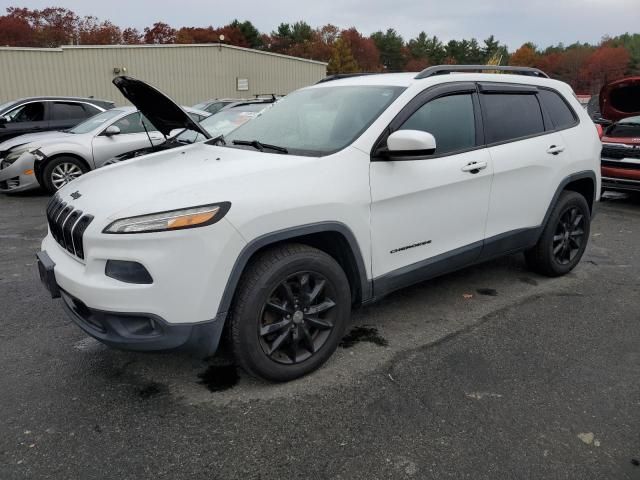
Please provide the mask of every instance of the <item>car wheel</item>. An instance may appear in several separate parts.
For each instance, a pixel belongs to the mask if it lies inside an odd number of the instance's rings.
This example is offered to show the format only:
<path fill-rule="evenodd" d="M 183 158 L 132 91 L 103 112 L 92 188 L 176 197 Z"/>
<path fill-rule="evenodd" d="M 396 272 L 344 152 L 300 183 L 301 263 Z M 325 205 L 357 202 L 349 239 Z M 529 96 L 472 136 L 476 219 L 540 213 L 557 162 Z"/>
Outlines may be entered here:
<path fill-rule="evenodd" d="M 73 157 L 57 157 L 47 163 L 42 170 L 43 187 L 50 193 L 54 193 L 65 185 L 71 181 L 87 172 L 88 170 L 85 164 L 81 161 Z"/>
<path fill-rule="evenodd" d="M 571 271 L 579 262 L 586 248 L 590 231 L 590 209 L 584 197 L 577 192 L 565 191 L 561 195 L 551 214 L 535 247 L 525 253 L 525 257 L 529 267 L 538 273 L 552 277 L 561 276 Z"/>
<path fill-rule="evenodd" d="M 251 375 L 278 382 L 291 380 L 302 376 L 320 367 L 335 351 L 343 335 L 350 316 L 351 304 L 350 286 L 343 270 L 333 258 L 320 250 L 302 244 L 285 244 L 264 252 L 252 261 L 243 275 L 235 299 L 231 314 L 231 339 L 234 356 L 238 364 Z"/>

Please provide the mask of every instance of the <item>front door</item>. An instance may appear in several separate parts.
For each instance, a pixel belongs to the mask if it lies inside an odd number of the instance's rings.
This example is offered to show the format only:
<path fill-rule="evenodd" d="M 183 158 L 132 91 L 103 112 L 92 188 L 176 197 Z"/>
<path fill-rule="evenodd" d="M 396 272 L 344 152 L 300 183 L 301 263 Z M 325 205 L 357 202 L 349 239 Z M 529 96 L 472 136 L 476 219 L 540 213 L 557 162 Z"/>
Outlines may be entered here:
<path fill-rule="evenodd" d="M 436 140 L 436 151 L 431 155 L 405 160 L 390 161 L 373 156 L 370 169 L 372 202 L 371 209 L 374 291 L 377 295 L 471 263 L 479 256 L 485 232 L 492 177 L 491 157 L 484 145 L 478 99 L 475 84 L 460 83 L 434 88 L 422 93 L 407 106 L 390 125 L 389 133 L 399 129 L 421 130 L 431 133 Z"/>
<path fill-rule="evenodd" d="M 122 118 L 110 124 L 119 128 L 119 134 L 107 136 L 104 130 L 93 139 L 93 153 L 95 168 L 99 168 L 108 160 L 115 156 L 135 150 L 156 145 L 164 141 L 164 137 L 147 122 L 145 122 L 149 135 L 145 132 L 140 113 L 136 112 Z"/>

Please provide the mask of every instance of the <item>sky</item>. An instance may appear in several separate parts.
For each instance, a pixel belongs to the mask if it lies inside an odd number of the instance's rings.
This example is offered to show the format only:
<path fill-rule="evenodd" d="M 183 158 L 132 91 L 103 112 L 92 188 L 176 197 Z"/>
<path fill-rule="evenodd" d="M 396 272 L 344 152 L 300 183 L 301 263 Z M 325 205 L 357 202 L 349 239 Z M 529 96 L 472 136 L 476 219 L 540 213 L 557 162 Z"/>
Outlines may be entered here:
<path fill-rule="evenodd" d="M 108 19 L 120 27 L 132 26 L 141 30 L 157 21 L 163 21 L 175 27 L 188 26 L 221 26 L 235 19 L 249 20 L 262 32 L 271 32 L 280 23 L 304 20 L 314 27 L 330 23 L 343 28 L 354 26 L 365 34 L 394 27 L 407 41 L 422 31 L 445 40 L 475 37 L 481 40 L 493 34 L 513 51 L 528 40 L 542 48 L 559 43 L 570 44 L 576 41 L 596 43 L 605 35 L 613 36 L 627 32 L 640 33 L 640 0 L 323 0 L 319 1 L 291 0 L 244 0 L 236 1 L 204 0 L 26 0 L 19 2 L 0 0 L 0 11 L 10 6 L 17 6 L 40 9 L 49 6 L 59 6 L 71 9 L 81 16 L 93 15 L 103 20 Z"/>

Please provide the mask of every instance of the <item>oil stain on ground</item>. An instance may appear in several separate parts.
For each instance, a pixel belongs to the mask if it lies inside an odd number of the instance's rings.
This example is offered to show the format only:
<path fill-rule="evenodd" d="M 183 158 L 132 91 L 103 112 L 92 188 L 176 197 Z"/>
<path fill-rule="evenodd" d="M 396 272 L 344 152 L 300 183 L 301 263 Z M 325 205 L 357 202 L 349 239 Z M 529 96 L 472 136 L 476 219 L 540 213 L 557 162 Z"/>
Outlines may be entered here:
<path fill-rule="evenodd" d="M 208 367 L 206 371 L 197 375 L 200 379 L 199 383 L 206 386 L 211 392 L 217 392 L 227 390 L 231 388 L 237 384 L 239 380 L 239 376 L 235 365 L 212 365 Z"/>
<path fill-rule="evenodd" d="M 488 296 L 498 296 L 498 294 L 497 290 L 490 288 L 481 288 L 476 290 L 478 294 Z"/>
<path fill-rule="evenodd" d="M 159 395 L 166 392 L 168 388 L 164 385 L 156 382 L 150 382 L 141 388 L 138 392 L 140 398 L 144 399 L 148 399 Z"/>
<path fill-rule="evenodd" d="M 388 341 L 380 335 L 377 328 L 366 326 L 359 326 L 353 328 L 348 334 L 344 336 L 340 343 L 341 348 L 350 348 L 360 342 L 369 342 L 381 346 L 388 346 Z"/>

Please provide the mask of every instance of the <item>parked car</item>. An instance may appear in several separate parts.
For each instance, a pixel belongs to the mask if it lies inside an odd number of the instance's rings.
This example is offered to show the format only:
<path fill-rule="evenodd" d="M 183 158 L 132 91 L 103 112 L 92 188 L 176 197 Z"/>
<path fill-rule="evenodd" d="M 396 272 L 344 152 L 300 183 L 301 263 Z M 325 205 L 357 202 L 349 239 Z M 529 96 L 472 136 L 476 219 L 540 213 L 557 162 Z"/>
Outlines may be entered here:
<path fill-rule="evenodd" d="M 205 111 L 211 114 L 215 114 L 216 113 L 228 105 L 235 103 L 244 101 L 244 99 L 234 99 L 229 98 L 225 99 L 211 99 L 197 104 L 192 107 L 195 109 Z"/>
<path fill-rule="evenodd" d="M 61 130 L 70 128 L 98 113 L 114 108 L 115 104 L 110 101 L 91 98 L 69 97 L 30 97 L 13 101 L 0 105 L 0 142 L 7 140 L 18 135 L 51 130 Z"/>
<path fill-rule="evenodd" d="M 174 148 L 217 137 L 226 135 L 241 125 L 254 118 L 275 102 L 275 99 L 261 99 L 233 103 L 219 112 L 208 117 L 199 123 L 208 132 L 211 137 L 205 137 L 199 132 L 188 129 L 180 131 L 180 133 L 174 134 L 161 144 L 146 147 L 116 156 L 104 163 L 104 165 L 108 165 L 155 152 Z"/>
<path fill-rule="evenodd" d="M 0 193 L 14 193 L 30 190 L 41 186 L 52 193 L 67 183 L 90 170 L 100 167 L 115 155 L 137 149 L 150 144 L 160 144 L 166 140 L 158 128 L 142 117 L 134 107 L 119 107 L 102 112 L 64 132 L 52 132 L 16 137 L 0 145 L 0 149 L 4 156 L 0 158 Z M 207 117 L 209 113 L 186 108 L 192 118 L 198 121 Z"/>
<path fill-rule="evenodd" d="M 603 190 L 626 191 L 640 191 L 640 115 L 623 119 L 605 128 L 602 138 L 602 157 L 601 161 L 602 185 Z"/>
<path fill-rule="evenodd" d="M 226 328 L 237 363 L 250 374 L 275 381 L 287 381 L 317 369 L 332 355 L 344 333 L 353 306 L 371 303 L 400 288 L 501 255 L 524 251 L 529 267 L 550 277 L 567 274 L 578 264 L 588 242 L 591 215 L 600 191 L 600 141 L 592 122 L 567 84 L 549 79 L 538 70 L 521 67 L 449 66 L 431 67 L 420 73 L 382 74 L 330 80 L 296 91 L 224 137 L 138 158 L 89 173 L 58 191 L 47 207 L 49 231 L 38 254 L 39 276 L 53 297 L 62 297 L 66 311 L 82 330 L 110 346 L 138 350 L 194 348 L 201 354 L 214 353 Z M 184 124 L 186 114 L 144 82 L 121 76 L 114 81 L 152 122 L 157 115 Z M 513 74 L 474 73 L 488 68 Z"/>

